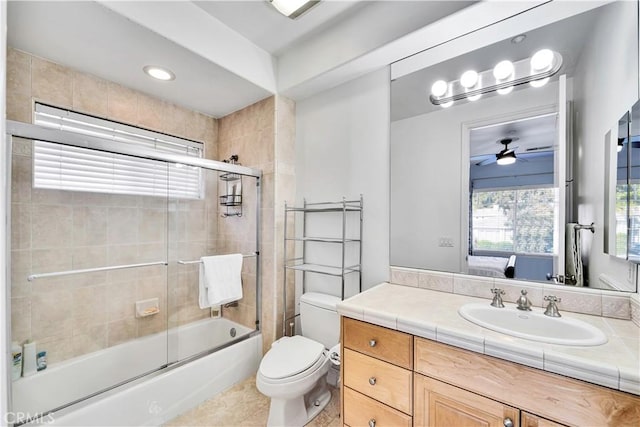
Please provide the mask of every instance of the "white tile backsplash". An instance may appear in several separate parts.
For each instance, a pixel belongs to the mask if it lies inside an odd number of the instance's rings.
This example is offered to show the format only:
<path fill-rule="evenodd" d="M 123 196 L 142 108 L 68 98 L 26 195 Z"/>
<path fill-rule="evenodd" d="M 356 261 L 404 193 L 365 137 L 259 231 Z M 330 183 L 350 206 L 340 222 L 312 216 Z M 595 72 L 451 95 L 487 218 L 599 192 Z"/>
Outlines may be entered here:
<path fill-rule="evenodd" d="M 564 311 L 622 319 L 632 319 L 640 327 L 640 298 L 636 294 L 632 294 L 588 288 L 578 288 L 510 279 L 483 277 L 437 271 L 406 268 L 391 266 L 390 271 L 391 283 L 455 294 L 491 299 L 492 295 L 489 289 L 496 287 L 504 290 L 503 301 L 508 302 L 515 302 L 523 289 L 527 289 L 527 295 L 534 307 L 546 307 L 546 302 L 542 299 L 548 295 L 555 295 L 563 300 L 558 304 L 560 312 Z"/>

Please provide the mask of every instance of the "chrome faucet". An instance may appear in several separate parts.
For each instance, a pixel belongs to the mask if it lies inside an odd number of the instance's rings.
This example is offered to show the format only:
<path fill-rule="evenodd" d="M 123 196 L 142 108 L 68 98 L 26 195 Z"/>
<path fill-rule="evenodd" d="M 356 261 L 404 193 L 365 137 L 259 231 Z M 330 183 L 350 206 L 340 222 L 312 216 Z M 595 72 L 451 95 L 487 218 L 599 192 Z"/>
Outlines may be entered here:
<path fill-rule="evenodd" d="M 560 315 L 556 302 L 561 302 L 561 298 L 556 298 L 558 297 L 551 295 L 547 295 L 549 296 L 544 296 L 544 300 L 549 302 L 544 313 L 546 315 L 552 317 L 561 317 L 561 313 Z"/>
<path fill-rule="evenodd" d="M 490 305 L 494 307 L 500 308 L 504 308 L 505 307 L 501 296 L 505 294 L 505 291 L 501 289 L 495 287 L 491 289 L 491 291 L 494 295 L 493 299 Z"/>
<path fill-rule="evenodd" d="M 521 296 L 517 299 L 516 304 L 517 302 L 517 309 L 525 311 L 530 311 L 532 310 L 531 306 L 533 305 L 527 296 L 527 290 L 522 290 L 521 292 Z"/>

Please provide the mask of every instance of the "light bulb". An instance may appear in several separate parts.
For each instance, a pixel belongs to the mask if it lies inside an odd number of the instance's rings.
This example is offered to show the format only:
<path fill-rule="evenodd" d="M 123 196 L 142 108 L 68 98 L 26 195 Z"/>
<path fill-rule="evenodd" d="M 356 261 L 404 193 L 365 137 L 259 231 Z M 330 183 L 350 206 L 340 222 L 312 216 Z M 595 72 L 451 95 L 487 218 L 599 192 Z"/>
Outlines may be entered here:
<path fill-rule="evenodd" d="M 460 83 L 464 88 L 469 89 L 474 87 L 478 81 L 478 74 L 476 71 L 472 70 L 467 70 L 469 71 L 464 72 L 461 77 L 460 79 Z"/>
<path fill-rule="evenodd" d="M 515 157 L 507 156 L 508 157 L 503 157 L 499 159 L 496 161 L 498 165 L 507 165 L 512 164 L 516 162 L 516 158 Z"/>
<path fill-rule="evenodd" d="M 510 87 L 499 89 L 497 89 L 497 93 L 501 95 L 505 95 L 510 93 L 512 92 L 514 87 L 512 86 L 508 86 Z"/>
<path fill-rule="evenodd" d="M 513 75 L 514 71 L 514 66 L 512 62 L 507 60 L 503 60 L 496 65 L 493 70 L 493 74 L 497 82 L 503 81 L 509 78 Z"/>
<path fill-rule="evenodd" d="M 619 144 L 617 146 L 617 152 L 620 153 L 622 151 L 623 147 L 623 145 Z"/>
<path fill-rule="evenodd" d="M 537 88 L 544 86 L 550 79 L 551 78 L 547 77 L 543 79 L 535 80 L 531 81 L 530 84 L 532 87 Z"/>
<path fill-rule="evenodd" d="M 443 80 L 438 80 L 433 84 L 431 88 L 431 92 L 434 97 L 441 97 L 445 95 L 447 91 L 448 87 L 448 84 Z"/>
<path fill-rule="evenodd" d="M 448 108 L 453 105 L 454 101 L 449 101 L 449 102 L 441 104 L 439 105 L 443 108 Z"/>
<path fill-rule="evenodd" d="M 532 72 L 537 73 L 541 72 L 546 71 L 550 68 L 552 64 L 554 59 L 554 54 L 552 50 L 546 49 L 541 49 L 535 53 L 532 57 L 530 61 L 531 67 Z"/>
<path fill-rule="evenodd" d="M 478 94 L 478 95 L 471 96 L 467 96 L 467 99 L 470 101 L 474 101 L 479 100 L 482 96 L 482 94 Z"/>

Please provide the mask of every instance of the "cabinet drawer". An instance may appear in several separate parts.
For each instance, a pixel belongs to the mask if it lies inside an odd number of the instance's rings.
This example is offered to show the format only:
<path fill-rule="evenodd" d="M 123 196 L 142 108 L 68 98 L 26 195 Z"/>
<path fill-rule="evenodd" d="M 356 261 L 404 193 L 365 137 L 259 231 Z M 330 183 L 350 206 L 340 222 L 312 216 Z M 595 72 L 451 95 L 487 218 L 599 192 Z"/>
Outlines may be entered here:
<path fill-rule="evenodd" d="M 413 363 L 413 336 L 411 335 L 355 320 L 348 318 L 344 318 L 343 326 L 344 324 L 343 334 L 344 346 L 357 351 L 408 369 L 412 369 Z"/>
<path fill-rule="evenodd" d="M 412 372 L 389 363 L 362 354 L 349 349 L 345 349 L 343 358 L 344 376 L 344 382 L 346 386 L 404 412 L 408 414 L 412 414 L 412 403 L 411 399 L 412 385 Z"/>
<path fill-rule="evenodd" d="M 365 396 L 345 386 L 343 387 L 344 397 L 344 423 L 352 427 L 370 426 L 371 427 L 412 427 L 412 417 Z"/>

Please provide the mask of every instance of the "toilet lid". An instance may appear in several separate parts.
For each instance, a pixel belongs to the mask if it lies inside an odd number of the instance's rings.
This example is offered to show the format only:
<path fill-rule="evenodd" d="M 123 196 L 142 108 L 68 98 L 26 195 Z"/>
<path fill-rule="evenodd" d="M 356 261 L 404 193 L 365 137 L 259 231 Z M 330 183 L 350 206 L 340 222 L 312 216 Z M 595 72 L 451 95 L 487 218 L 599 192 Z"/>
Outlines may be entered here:
<path fill-rule="evenodd" d="M 323 355 L 324 346 L 317 342 L 302 336 L 294 336 L 287 339 L 283 339 L 271 348 L 263 358 L 260 365 L 260 371 L 263 376 L 273 379 L 279 379 L 292 376 L 304 371 L 315 363 Z"/>

